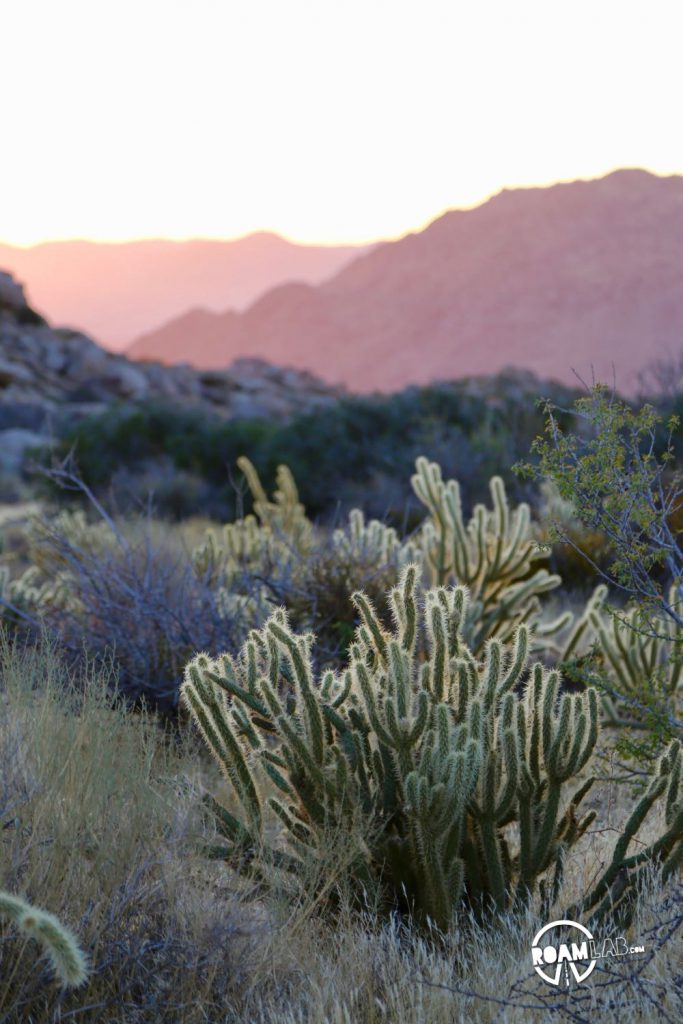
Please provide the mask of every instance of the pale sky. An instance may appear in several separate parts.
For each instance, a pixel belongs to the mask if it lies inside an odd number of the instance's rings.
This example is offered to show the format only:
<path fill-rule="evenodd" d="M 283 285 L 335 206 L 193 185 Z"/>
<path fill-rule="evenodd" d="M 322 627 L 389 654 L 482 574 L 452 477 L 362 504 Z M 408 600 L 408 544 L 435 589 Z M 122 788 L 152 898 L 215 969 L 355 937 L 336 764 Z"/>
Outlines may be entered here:
<path fill-rule="evenodd" d="M 641 166 L 660 173 L 683 172 L 683 0 L 174 0 L 0 0 L 0 240 L 17 244 L 72 237 L 113 240 L 147 237 L 234 237 L 259 229 L 274 230 L 296 240 L 334 242 L 393 237 L 420 227 L 447 208 L 474 205 L 501 188 L 598 176 L 620 166 Z"/>

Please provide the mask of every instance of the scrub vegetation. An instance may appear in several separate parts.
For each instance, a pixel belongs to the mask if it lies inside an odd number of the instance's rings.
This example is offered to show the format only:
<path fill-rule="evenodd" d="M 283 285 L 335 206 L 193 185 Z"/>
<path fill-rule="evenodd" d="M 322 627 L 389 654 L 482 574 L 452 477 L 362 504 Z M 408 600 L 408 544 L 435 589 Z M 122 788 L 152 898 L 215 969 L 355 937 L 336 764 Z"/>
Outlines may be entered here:
<path fill-rule="evenodd" d="M 520 451 L 492 466 L 485 485 L 455 476 L 422 435 L 404 491 L 410 495 L 403 520 L 344 501 L 330 520 L 324 459 L 316 485 L 316 469 L 293 444 L 291 464 L 258 464 L 265 429 L 242 435 L 231 473 L 242 499 L 237 516 L 184 515 L 171 521 L 105 501 L 100 481 L 68 460 L 51 471 L 51 484 L 79 498 L 79 504 L 43 504 L 2 522 L 0 602 L 0 1022 L 377 1022 L 679 1020 L 683 1010 L 681 966 L 683 828 L 681 636 L 675 460 L 665 429 L 655 415 L 610 405 L 599 390 L 586 405 L 532 415 L 539 434 L 551 423 L 526 474 L 544 476 L 541 493 L 506 470 Z M 604 937 L 623 935 L 644 953 L 603 959 L 580 988 L 550 987 L 533 972 L 531 941 L 542 925 L 568 916 Z M 578 416 L 598 411 L 591 425 L 603 449 L 572 430 Z M 360 415 L 350 402 L 328 429 Z"/>

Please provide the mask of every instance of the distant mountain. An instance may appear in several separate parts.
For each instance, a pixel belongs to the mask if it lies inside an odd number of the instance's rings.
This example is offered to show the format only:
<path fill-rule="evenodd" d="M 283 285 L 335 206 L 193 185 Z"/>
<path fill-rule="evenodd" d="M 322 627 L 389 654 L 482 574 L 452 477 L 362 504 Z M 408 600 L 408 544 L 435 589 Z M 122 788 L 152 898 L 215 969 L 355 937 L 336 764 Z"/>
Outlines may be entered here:
<path fill-rule="evenodd" d="M 192 313 L 136 340 L 129 355 L 172 362 L 188 360 L 202 367 L 224 367 L 237 357 L 249 356 L 306 369 L 358 391 L 397 389 L 407 384 L 496 372 L 507 366 L 528 368 L 543 376 L 571 382 L 573 368 L 589 379 L 592 373 L 628 389 L 636 372 L 652 358 L 683 347 L 683 176 L 658 177 L 641 170 L 620 170 L 601 179 L 537 188 L 505 190 L 474 210 L 448 212 L 420 233 L 381 245 L 359 257 L 322 285 L 286 284 L 269 291 L 243 313 Z"/>
<path fill-rule="evenodd" d="M 76 241 L 47 243 L 24 249 L 0 244 L 0 265 L 24 283 L 32 305 L 53 322 L 86 332 L 111 349 L 124 348 L 140 334 L 197 306 L 207 310 L 244 309 L 271 287 L 291 280 L 317 284 L 336 272 L 367 247 L 298 245 L 271 233 L 255 233 L 233 241 L 198 240 L 183 242 L 149 240 L 126 243 L 99 243 Z"/>

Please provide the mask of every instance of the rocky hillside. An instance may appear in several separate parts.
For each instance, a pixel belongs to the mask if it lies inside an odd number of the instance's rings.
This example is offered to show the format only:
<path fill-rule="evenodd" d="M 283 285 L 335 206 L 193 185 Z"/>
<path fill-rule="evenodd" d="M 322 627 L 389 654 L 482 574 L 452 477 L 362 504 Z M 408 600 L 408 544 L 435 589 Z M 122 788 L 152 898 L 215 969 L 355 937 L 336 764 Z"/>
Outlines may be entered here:
<path fill-rule="evenodd" d="M 239 360 L 229 370 L 199 371 L 187 365 L 168 367 L 152 362 L 135 362 L 105 350 L 83 334 L 52 327 L 27 304 L 22 286 L 9 274 L 0 272 L 0 471 L 17 467 L 26 448 L 44 441 L 54 425 L 67 419 L 73 421 L 117 400 L 160 400 L 205 406 L 225 417 L 261 417 L 285 419 L 295 413 L 319 408 L 334 401 L 340 392 L 304 372 L 278 368 L 257 360 Z"/>
<path fill-rule="evenodd" d="M 598 180 L 505 191 L 473 210 L 448 212 L 422 232 L 377 247 L 316 288 L 301 283 L 276 287 L 242 314 L 188 316 L 138 340 L 129 354 L 172 362 L 187 359 L 202 367 L 220 367 L 245 353 L 309 370 L 331 381 L 340 381 L 356 391 L 396 390 L 405 385 L 497 372 L 508 366 L 531 369 L 539 375 L 572 383 L 574 368 L 588 380 L 593 373 L 628 390 L 635 375 L 653 356 L 679 351 L 683 341 L 683 177 L 660 178 L 640 170 L 623 170 Z"/>

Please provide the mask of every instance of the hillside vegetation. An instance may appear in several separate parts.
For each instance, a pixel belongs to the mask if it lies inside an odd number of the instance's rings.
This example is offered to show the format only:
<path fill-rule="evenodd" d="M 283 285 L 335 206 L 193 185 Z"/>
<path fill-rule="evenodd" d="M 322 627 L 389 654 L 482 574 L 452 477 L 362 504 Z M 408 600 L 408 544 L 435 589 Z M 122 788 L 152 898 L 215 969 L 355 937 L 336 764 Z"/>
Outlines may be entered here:
<path fill-rule="evenodd" d="M 552 547 L 548 512 L 561 516 L 583 545 L 605 542 L 590 538 L 548 487 L 539 513 L 510 492 L 499 474 L 471 495 L 444 466 L 419 454 L 406 484 L 411 499 L 402 523 L 355 507 L 330 517 L 331 493 L 311 516 L 299 489 L 324 495 L 325 472 L 320 454 L 320 476 L 295 474 L 282 462 L 271 486 L 242 454 L 231 471 L 243 495 L 242 512 L 221 522 L 123 513 L 103 499 L 117 451 L 145 457 L 182 448 L 210 457 L 206 434 L 152 432 L 155 412 L 117 412 L 100 424 L 105 471 L 80 447 L 85 479 L 68 462 L 54 471 L 51 481 L 80 496 L 81 506 L 49 507 L 3 528 L 6 543 L 0 573 L 0 1021 L 478 1021 L 677 1019 L 683 1009 L 680 986 L 681 863 L 683 859 L 680 636 L 664 617 L 649 619 L 653 636 L 622 622 L 609 593 Z M 534 974 L 529 949 L 537 929 L 553 919 L 574 918 L 602 935 L 624 934 L 643 956 L 601 962 L 580 989 L 553 991 Z M 353 429 L 360 430 L 370 463 L 346 468 L 358 487 L 373 478 L 373 452 L 389 453 L 410 405 L 349 403 L 330 420 L 346 444 Z M 75 943 L 81 972 L 55 973 L 56 962 L 41 958 L 25 922 L 48 922 L 56 939 Z M 292 466 L 308 443 L 321 454 L 331 436 L 322 439 L 295 422 L 280 433 L 252 424 L 257 445 L 292 443 Z M 422 443 L 434 408 L 468 410 L 438 389 L 418 397 L 411 423 Z M 621 736 L 646 731 L 652 737 L 646 756 L 626 762 Z M 147 431 L 130 431 L 131 451 L 116 432 L 131 414 Z M 478 418 L 486 399 L 477 395 L 468 409 Z M 564 566 L 577 573 L 569 587 L 557 570 Z M 521 443 L 510 429 L 500 449 Z"/>

